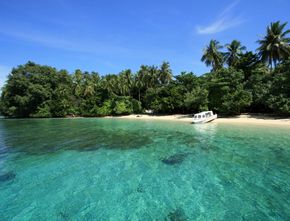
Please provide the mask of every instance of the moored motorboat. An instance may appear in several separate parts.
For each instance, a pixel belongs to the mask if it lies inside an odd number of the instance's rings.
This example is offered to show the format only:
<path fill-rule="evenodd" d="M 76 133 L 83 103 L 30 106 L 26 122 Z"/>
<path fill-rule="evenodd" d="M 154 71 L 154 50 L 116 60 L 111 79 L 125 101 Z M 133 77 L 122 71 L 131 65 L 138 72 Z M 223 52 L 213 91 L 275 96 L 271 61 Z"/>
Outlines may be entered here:
<path fill-rule="evenodd" d="M 203 111 L 205 112 L 196 113 L 193 118 L 192 123 L 205 123 L 215 120 L 217 118 L 217 114 L 213 114 L 213 112 L 211 111 Z"/>

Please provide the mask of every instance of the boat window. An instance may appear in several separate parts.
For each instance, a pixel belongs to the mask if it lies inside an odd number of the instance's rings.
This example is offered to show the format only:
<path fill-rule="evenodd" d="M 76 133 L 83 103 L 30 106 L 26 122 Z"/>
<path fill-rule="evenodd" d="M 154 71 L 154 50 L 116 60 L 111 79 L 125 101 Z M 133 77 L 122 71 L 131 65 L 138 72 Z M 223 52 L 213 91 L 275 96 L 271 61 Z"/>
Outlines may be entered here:
<path fill-rule="evenodd" d="M 205 116 L 206 115 L 201 116 L 204 118 Z"/>
<path fill-rule="evenodd" d="M 198 118 L 201 118 L 201 115 L 198 115 Z"/>

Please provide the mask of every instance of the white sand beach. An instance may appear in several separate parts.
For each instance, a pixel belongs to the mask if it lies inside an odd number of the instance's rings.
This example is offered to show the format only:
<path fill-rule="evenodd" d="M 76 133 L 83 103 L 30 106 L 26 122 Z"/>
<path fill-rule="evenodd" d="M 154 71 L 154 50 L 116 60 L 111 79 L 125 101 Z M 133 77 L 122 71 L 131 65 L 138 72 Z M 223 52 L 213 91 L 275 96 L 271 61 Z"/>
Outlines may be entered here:
<path fill-rule="evenodd" d="M 234 117 L 220 117 L 212 122 L 210 123 L 220 123 L 241 124 L 248 124 L 265 126 L 270 125 L 275 126 L 281 126 L 290 127 L 290 118 L 277 118 L 264 115 L 251 115 L 244 114 Z M 131 119 L 142 120 L 158 120 L 173 121 L 186 122 L 191 123 L 192 121 L 192 115 L 183 115 L 179 114 L 173 115 L 149 115 L 143 114 L 135 115 L 137 114 L 132 114 L 132 115 L 116 117 L 117 118 Z"/>

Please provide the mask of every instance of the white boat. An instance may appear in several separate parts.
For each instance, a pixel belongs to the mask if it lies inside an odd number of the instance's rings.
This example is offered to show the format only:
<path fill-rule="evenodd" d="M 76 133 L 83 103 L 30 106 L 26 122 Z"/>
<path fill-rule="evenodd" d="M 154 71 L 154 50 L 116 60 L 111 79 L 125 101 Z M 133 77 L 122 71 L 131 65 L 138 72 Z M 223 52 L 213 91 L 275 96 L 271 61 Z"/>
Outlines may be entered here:
<path fill-rule="evenodd" d="M 205 112 L 201 112 L 196 114 L 195 113 L 192 121 L 192 123 L 205 123 L 215 120 L 217 118 L 217 114 L 213 114 L 213 112 L 211 111 L 203 111 Z"/>
<path fill-rule="evenodd" d="M 148 114 L 153 114 L 153 110 L 145 110 L 145 113 Z"/>

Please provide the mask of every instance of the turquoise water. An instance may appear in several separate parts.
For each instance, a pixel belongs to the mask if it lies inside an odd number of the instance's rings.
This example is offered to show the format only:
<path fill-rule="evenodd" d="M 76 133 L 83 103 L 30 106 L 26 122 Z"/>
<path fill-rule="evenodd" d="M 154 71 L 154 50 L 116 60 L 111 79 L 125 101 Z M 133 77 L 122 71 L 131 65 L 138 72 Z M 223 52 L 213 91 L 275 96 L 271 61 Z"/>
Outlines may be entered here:
<path fill-rule="evenodd" d="M 276 220 L 290 220 L 290 128 L 239 126 L 218 124 L 194 125 L 183 123 L 139 121 L 118 119 L 44 119 L 42 120 L 0 120 L 0 220 L 137 220 Z"/>

